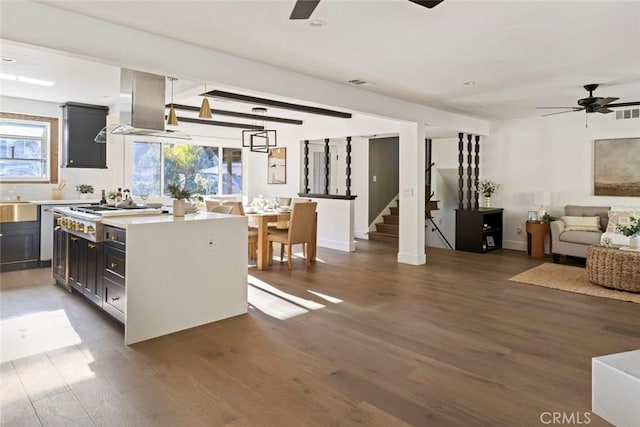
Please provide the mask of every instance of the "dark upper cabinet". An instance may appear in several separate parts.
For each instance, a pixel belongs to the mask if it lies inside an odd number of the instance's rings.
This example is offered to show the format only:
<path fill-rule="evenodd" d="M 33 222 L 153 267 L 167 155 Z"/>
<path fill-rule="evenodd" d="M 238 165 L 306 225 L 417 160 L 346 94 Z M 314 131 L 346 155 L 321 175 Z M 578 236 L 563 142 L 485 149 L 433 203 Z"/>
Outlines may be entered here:
<path fill-rule="evenodd" d="M 106 125 L 106 117 L 109 111 L 109 107 L 103 106 L 74 103 L 69 102 L 62 105 L 63 113 L 63 144 L 62 165 L 67 167 L 80 168 L 106 168 L 106 143 L 96 143 L 94 140 L 96 136 Z"/>

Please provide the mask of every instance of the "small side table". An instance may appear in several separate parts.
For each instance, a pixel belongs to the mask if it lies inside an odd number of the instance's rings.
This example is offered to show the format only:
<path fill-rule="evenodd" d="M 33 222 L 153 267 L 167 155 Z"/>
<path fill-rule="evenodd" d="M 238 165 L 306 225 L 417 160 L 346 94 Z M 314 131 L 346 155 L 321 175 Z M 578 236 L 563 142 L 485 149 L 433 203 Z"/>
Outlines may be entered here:
<path fill-rule="evenodd" d="M 542 223 L 531 221 L 527 221 L 526 225 L 527 241 L 527 253 L 534 258 L 544 258 L 545 255 L 544 246 L 545 235 L 550 235 L 550 225 L 546 223 Z M 550 243 L 550 251 L 551 249 L 551 241 Z"/>

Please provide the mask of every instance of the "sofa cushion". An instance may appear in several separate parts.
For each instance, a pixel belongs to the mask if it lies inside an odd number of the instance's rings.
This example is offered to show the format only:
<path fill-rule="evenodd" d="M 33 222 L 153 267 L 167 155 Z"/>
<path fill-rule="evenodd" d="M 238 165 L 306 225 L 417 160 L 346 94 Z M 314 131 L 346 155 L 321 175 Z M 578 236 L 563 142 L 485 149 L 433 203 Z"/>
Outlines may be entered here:
<path fill-rule="evenodd" d="M 630 217 L 640 218 L 640 209 L 634 210 L 631 209 L 623 211 L 619 210 L 614 210 L 612 209 L 609 213 L 609 218 L 608 225 L 605 232 L 616 234 L 622 234 L 622 232 L 617 229 L 617 225 L 630 225 Z"/>
<path fill-rule="evenodd" d="M 593 231 L 595 232 L 600 231 L 600 218 L 597 216 L 563 216 L 562 219 L 564 223 L 564 231 Z"/>
<path fill-rule="evenodd" d="M 559 240 L 569 243 L 573 243 L 587 245 L 599 245 L 602 233 L 598 232 L 580 231 L 565 231 L 559 235 Z"/>
<path fill-rule="evenodd" d="M 567 205 L 565 208 L 565 215 L 570 216 L 600 216 L 600 229 L 605 230 L 607 226 L 608 220 L 608 212 L 611 208 L 608 206 L 589 206 Z"/>

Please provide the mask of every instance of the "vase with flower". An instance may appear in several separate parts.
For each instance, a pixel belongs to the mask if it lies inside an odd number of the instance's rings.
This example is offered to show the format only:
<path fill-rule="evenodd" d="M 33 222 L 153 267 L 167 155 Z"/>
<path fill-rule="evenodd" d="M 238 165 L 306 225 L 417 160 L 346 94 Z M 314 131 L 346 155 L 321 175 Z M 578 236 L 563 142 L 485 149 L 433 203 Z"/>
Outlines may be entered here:
<path fill-rule="evenodd" d="M 191 198 L 191 193 L 182 186 L 184 185 L 171 183 L 172 184 L 168 184 L 167 189 L 173 199 L 173 217 L 184 217 L 185 213 L 185 200 Z"/>
<path fill-rule="evenodd" d="M 493 181 L 487 179 L 483 179 L 479 184 L 478 190 L 482 193 L 484 198 L 484 202 L 483 207 L 488 208 L 492 207 L 491 197 L 501 186 Z"/>
<path fill-rule="evenodd" d="M 633 249 L 640 250 L 640 219 L 633 216 L 630 216 L 628 224 L 618 224 L 615 228 L 619 231 L 625 236 L 629 237 L 629 248 Z"/>

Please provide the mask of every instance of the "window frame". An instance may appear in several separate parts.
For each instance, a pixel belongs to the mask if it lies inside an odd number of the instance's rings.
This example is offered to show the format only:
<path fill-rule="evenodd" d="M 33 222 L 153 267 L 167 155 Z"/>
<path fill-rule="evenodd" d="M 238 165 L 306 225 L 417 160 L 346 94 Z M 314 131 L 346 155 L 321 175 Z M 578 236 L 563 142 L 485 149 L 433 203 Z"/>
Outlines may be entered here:
<path fill-rule="evenodd" d="M 48 179 L 35 179 L 25 180 L 24 178 L 10 179 L 0 177 L 0 183 L 11 184 L 54 184 L 58 183 L 58 154 L 59 132 L 59 119 L 54 117 L 38 116 L 23 114 L 0 112 L 0 119 L 5 119 L 28 122 L 39 122 L 48 123 L 49 133 L 47 140 L 48 148 L 48 155 L 46 163 L 46 167 L 48 171 Z"/>

